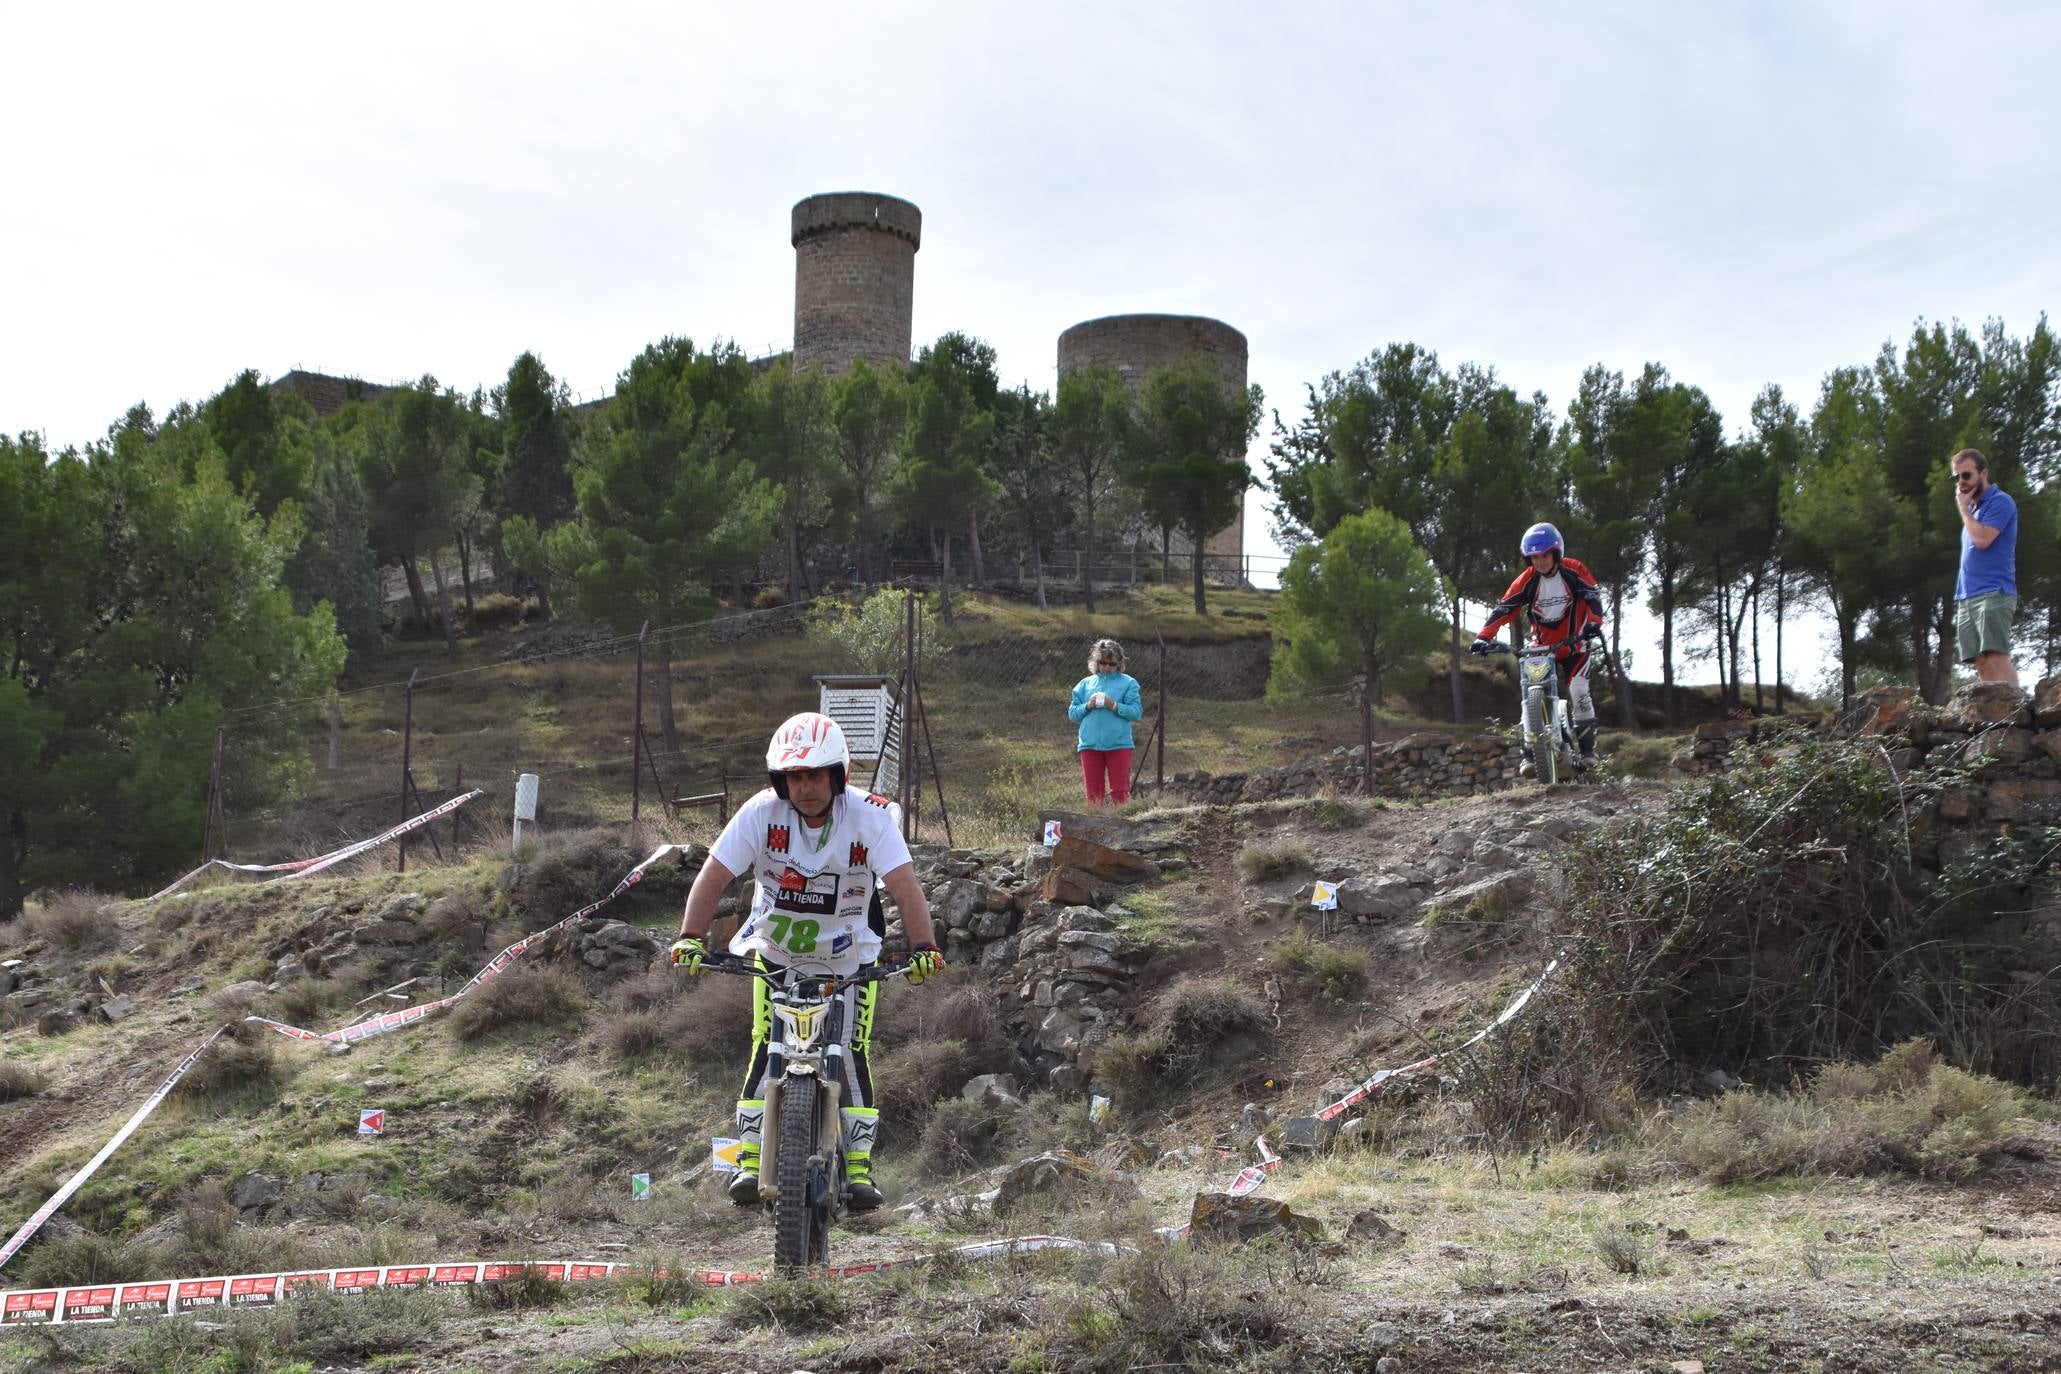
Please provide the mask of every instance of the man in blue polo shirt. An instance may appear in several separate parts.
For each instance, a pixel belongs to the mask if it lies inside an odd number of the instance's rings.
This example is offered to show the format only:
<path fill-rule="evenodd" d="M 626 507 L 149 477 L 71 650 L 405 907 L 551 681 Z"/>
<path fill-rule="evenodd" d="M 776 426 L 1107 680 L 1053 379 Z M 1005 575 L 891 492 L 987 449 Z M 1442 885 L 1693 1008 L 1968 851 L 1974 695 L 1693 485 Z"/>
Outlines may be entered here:
<path fill-rule="evenodd" d="M 2018 521 L 2014 500 L 1991 483 L 1984 454 L 1973 448 L 1963 448 L 1951 458 L 1957 507 L 1962 521 L 1961 556 L 1956 591 L 1956 630 L 1960 661 L 1973 664 L 1979 680 L 2019 686 L 2017 672 L 2010 655 L 2009 633 L 2016 604 L 2015 551 Z"/>

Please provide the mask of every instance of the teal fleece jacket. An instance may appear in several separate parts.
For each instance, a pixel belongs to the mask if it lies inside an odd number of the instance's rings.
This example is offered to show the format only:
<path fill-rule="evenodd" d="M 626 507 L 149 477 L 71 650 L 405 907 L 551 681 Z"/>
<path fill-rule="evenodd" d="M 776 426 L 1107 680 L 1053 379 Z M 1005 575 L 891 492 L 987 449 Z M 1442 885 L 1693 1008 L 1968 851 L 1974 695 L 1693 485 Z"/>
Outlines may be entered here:
<path fill-rule="evenodd" d="M 1083 678 L 1072 690 L 1069 718 L 1080 725 L 1077 749 L 1104 751 L 1132 749 L 1135 745 L 1130 724 L 1143 716 L 1140 684 L 1126 673 L 1092 674 Z M 1090 710 L 1086 702 L 1099 691 L 1115 703 L 1114 708 L 1098 707 Z"/>

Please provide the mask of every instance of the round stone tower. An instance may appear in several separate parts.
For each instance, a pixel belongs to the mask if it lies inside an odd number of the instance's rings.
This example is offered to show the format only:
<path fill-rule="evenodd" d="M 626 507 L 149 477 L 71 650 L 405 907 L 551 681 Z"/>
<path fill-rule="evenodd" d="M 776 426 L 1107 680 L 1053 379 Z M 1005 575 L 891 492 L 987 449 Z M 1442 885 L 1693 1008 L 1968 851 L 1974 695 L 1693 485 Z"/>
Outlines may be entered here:
<path fill-rule="evenodd" d="M 1109 366 L 1136 391 L 1153 369 L 1197 354 L 1213 362 L 1227 390 L 1242 395 L 1248 386 L 1247 340 L 1239 330 L 1209 317 L 1159 314 L 1136 314 L 1104 317 L 1080 323 L 1064 331 L 1058 339 L 1058 370 L 1062 376 L 1079 368 L 1099 364 Z M 1239 517 L 1205 543 L 1205 553 L 1242 556 L 1244 499 L 1241 495 Z"/>
<path fill-rule="evenodd" d="M 907 366 L 911 356 L 914 257 L 920 246 L 921 212 L 913 203 L 880 194 L 848 192 L 811 196 L 796 203 L 791 214 L 791 240 L 796 252 L 793 366 L 798 370 L 816 364 L 831 373 L 842 372 L 856 359 Z"/>

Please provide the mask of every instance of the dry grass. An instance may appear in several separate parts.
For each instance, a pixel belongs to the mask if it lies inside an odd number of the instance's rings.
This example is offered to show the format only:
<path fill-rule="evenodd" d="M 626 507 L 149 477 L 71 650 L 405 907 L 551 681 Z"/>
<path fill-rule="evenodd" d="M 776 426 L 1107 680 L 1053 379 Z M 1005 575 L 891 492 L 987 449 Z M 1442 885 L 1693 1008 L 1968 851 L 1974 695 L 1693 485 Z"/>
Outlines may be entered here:
<path fill-rule="evenodd" d="M 202 1055 L 174 1090 L 175 1097 L 196 1101 L 275 1086 L 284 1073 L 274 1051 L 276 1032 L 248 1023 L 237 1023 Z"/>
<path fill-rule="evenodd" d="M 50 895 L 26 911 L 24 921 L 30 935 L 54 948 L 70 952 L 96 952 L 110 947 L 119 936 L 119 924 L 106 896 L 87 889 L 72 889 Z"/>
<path fill-rule="evenodd" d="M 1940 1064 L 1928 1042 L 1911 1040 L 1871 1065 L 1829 1065 L 1804 1090 L 1795 1093 L 1739 1091 L 1687 1108 L 1655 1127 L 1655 1146 L 1663 1157 L 1720 1184 L 1790 1175 L 1908 1173 L 1930 1178 L 1961 1179 L 1971 1175 L 2023 1130 L 2032 1103 L 2017 1087 Z"/>
<path fill-rule="evenodd" d="M 1332 1001 L 1346 1001 L 1363 986 L 1370 964 L 1370 956 L 1363 950 L 1342 947 L 1313 939 L 1306 930 L 1298 930 L 1274 945 L 1267 953 L 1268 963 L 1277 973 L 1313 987 Z"/>
<path fill-rule="evenodd" d="M 1182 977 L 1160 994 L 1148 1011 L 1144 1031 L 1112 1039 L 1096 1058 L 1095 1075 L 1130 1104 L 1159 1100 L 1172 1091 L 1195 1081 L 1207 1068 L 1239 1062 L 1263 1045 L 1272 1019 L 1254 992 L 1228 977 Z"/>
<path fill-rule="evenodd" d="M 43 1076 L 28 1065 L 10 1061 L 0 1062 L 0 1104 L 36 1096 L 46 1085 Z"/>
<path fill-rule="evenodd" d="M 1237 866 L 1248 881 L 1262 882 L 1289 876 L 1308 870 L 1312 863 L 1310 852 L 1304 845 L 1292 840 L 1273 845 L 1250 845 L 1241 850 L 1237 858 Z"/>

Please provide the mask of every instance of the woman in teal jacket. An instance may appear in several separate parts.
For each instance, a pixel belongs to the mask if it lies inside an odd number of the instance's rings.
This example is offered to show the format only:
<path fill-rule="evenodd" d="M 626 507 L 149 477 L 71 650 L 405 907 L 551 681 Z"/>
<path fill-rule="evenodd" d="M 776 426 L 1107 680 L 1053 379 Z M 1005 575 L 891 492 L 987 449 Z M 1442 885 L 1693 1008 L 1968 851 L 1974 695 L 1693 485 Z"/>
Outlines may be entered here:
<path fill-rule="evenodd" d="M 1096 641 L 1090 654 L 1089 673 L 1073 687 L 1068 717 L 1079 724 L 1077 749 L 1081 763 L 1087 802 L 1092 805 L 1102 803 L 1105 790 L 1114 805 L 1129 801 L 1132 758 L 1135 745 L 1130 724 L 1142 717 L 1142 697 L 1139 682 L 1122 671 L 1125 656 L 1119 643 L 1107 638 Z"/>

